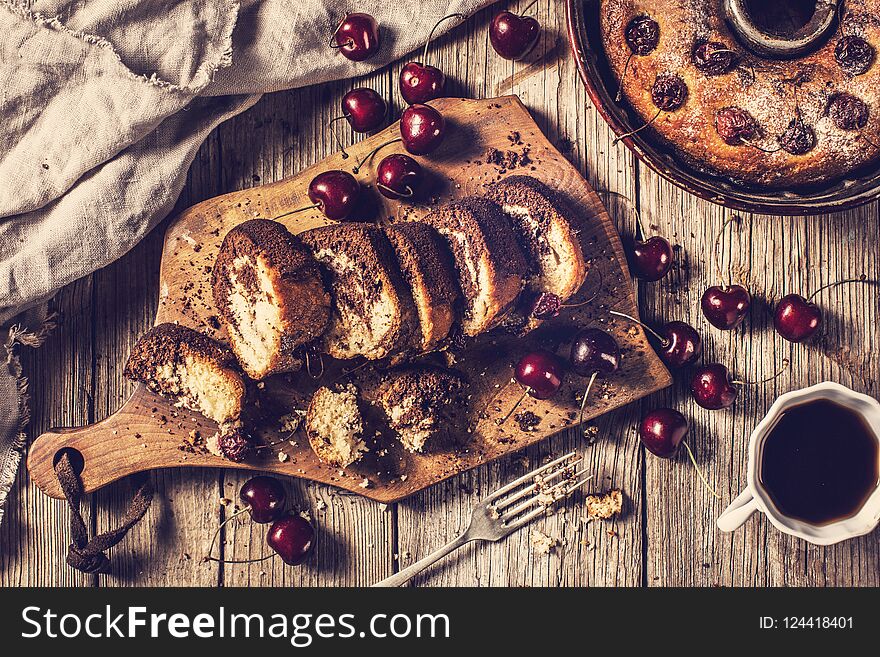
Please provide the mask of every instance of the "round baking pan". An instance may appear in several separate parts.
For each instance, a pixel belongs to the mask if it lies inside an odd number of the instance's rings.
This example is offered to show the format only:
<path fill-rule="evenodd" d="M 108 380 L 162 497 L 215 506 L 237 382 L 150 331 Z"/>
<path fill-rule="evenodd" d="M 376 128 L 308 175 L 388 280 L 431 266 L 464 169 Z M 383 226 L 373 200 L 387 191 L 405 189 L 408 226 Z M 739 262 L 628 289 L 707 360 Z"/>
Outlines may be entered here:
<path fill-rule="evenodd" d="M 864 204 L 880 197 L 880 163 L 846 175 L 820 186 L 787 189 L 765 188 L 739 183 L 697 168 L 674 154 L 669 147 L 642 132 L 620 139 L 639 159 L 675 185 L 706 200 L 741 211 L 780 215 L 804 215 L 843 210 Z M 642 120 L 623 103 L 615 103 L 610 90 L 616 90 L 616 83 L 606 62 L 599 33 L 599 0 L 566 0 L 568 33 L 572 51 L 581 78 L 596 109 L 618 136 L 629 132 L 642 124 Z"/>

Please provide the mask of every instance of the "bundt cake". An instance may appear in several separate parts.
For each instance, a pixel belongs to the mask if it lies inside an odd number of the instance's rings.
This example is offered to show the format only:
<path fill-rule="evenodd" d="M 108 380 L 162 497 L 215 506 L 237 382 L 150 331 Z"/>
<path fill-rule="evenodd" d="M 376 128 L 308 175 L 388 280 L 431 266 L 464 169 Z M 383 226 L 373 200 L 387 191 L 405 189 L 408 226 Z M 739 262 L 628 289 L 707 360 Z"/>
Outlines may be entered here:
<path fill-rule="evenodd" d="M 201 414 L 217 423 L 220 429 L 217 438 L 220 453 L 234 461 L 244 460 L 248 451 L 248 443 L 240 428 L 240 420 L 246 397 L 247 387 L 231 349 L 190 328 L 170 323 L 165 323 L 154 327 L 142 336 L 135 345 L 124 369 L 124 375 L 129 379 L 145 383 L 150 390 L 174 400 L 176 405 Z"/>
<path fill-rule="evenodd" d="M 583 250 L 576 232 L 566 215 L 569 210 L 555 192 L 542 182 L 530 176 L 516 175 L 504 179 L 488 189 L 487 198 L 496 202 L 510 219 L 531 262 L 536 264 L 536 270 L 527 285 L 527 298 L 533 302 L 543 294 L 553 295 L 561 304 L 569 299 L 583 284 L 587 271 Z M 532 324 L 538 321 L 531 317 Z"/>
<path fill-rule="evenodd" d="M 429 366 L 407 366 L 391 372 L 381 391 L 379 401 L 388 419 L 390 427 L 396 431 L 401 442 L 408 451 L 421 452 L 427 443 L 434 440 L 445 431 L 453 430 L 459 424 L 455 418 L 465 404 L 463 393 L 464 381 L 456 372 Z"/>
<path fill-rule="evenodd" d="M 326 272 L 333 303 L 329 328 L 323 338 L 324 347 L 331 356 L 341 359 L 349 359 L 361 356 L 371 360 L 381 359 L 410 349 L 418 326 L 418 319 L 411 292 L 403 279 L 390 244 L 381 230 L 371 225 L 360 223 L 341 223 L 316 228 L 302 233 L 300 237 Z"/>
<path fill-rule="evenodd" d="M 880 43 L 880 0 L 845 2 L 837 20 L 834 16 L 837 3 L 815 2 L 815 14 L 786 37 L 761 24 L 754 12 L 780 10 L 776 3 L 762 3 L 743 0 L 600 0 L 600 34 L 610 67 L 622 94 L 652 132 L 691 165 L 740 182 L 772 187 L 794 187 L 824 182 L 875 161 L 880 155 L 880 68 L 876 56 L 876 44 Z M 793 44 L 787 58 L 780 58 L 786 43 Z M 764 41 L 778 49 L 770 50 L 755 47 Z M 815 43 L 804 51 L 804 43 Z"/>
<path fill-rule="evenodd" d="M 395 252 L 402 274 L 412 293 L 418 315 L 420 335 L 416 346 L 419 352 L 427 352 L 436 348 L 448 335 L 458 316 L 461 301 L 452 256 L 439 234 L 432 227 L 420 222 L 408 222 L 386 226 L 385 232 Z"/>
<path fill-rule="evenodd" d="M 306 247 L 281 224 L 272 220 L 254 219 L 236 226 L 225 236 L 212 270 L 212 287 L 215 304 L 226 326 L 232 348 L 245 372 L 253 379 L 261 379 L 273 373 L 296 370 L 302 365 L 296 349 L 320 337 L 328 325 L 330 298 L 324 286 L 318 266 Z"/>
<path fill-rule="evenodd" d="M 367 450 L 366 445 L 363 440 L 364 425 L 358 403 L 358 389 L 352 384 L 348 384 L 335 390 L 325 387 L 319 388 L 313 396 L 307 411 L 305 428 L 311 447 L 321 461 L 343 469 L 360 459 Z"/>
<path fill-rule="evenodd" d="M 464 298 L 465 304 L 462 328 L 465 335 L 476 336 L 500 324 L 517 299 L 531 271 L 510 222 L 497 204 L 482 198 L 468 197 L 433 210 L 423 220 L 434 227 L 446 240 L 453 254 L 459 282 Z"/>

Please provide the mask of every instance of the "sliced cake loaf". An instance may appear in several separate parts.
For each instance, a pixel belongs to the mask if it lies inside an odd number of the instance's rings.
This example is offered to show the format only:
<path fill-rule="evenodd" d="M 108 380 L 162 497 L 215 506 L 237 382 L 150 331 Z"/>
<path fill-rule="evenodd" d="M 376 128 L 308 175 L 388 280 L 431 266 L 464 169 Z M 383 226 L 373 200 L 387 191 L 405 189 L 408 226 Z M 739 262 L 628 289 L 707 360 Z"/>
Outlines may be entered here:
<path fill-rule="evenodd" d="M 536 265 L 534 276 L 528 282 L 529 296 L 533 299 L 542 293 L 554 294 L 563 303 L 573 295 L 583 284 L 587 271 L 584 255 L 576 231 L 566 216 L 566 207 L 553 189 L 531 176 L 517 175 L 506 178 L 488 189 L 487 197 L 496 202 L 510 218 L 521 244 Z"/>
<path fill-rule="evenodd" d="M 381 230 L 371 225 L 359 223 L 341 223 L 316 228 L 302 233 L 300 237 L 325 269 L 333 301 L 330 325 L 323 339 L 324 347 L 331 356 L 342 359 L 349 359 L 362 356 L 372 361 L 410 349 L 417 327 L 418 319 L 411 293 L 401 275 L 391 246 Z"/>
<path fill-rule="evenodd" d="M 388 418 L 390 427 L 395 430 L 405 448 L 413 452 L 421 452 L 429 441 L 433 442 L 438 436 L 460 425 L 457 418 L 465 404 L 463 392 L 464 380 L 454 371 L 428 366 L 407 366 L 392 372 L 380 391 L 379 401 Z"/>
<path fill-rule="evenodd" d="M 135 345 L 124 369 L 124 375 L 131 380 L 144 382 L 150 390 L 174 400 L 176 405 L 201 414 L 217 423 L 220 428 L 218 439 L 220 453 L 232 460 L 240 461 L 247 455 L 246 442 L 240 429 L 240 419 L 248 388 L 230 349 L 201 333 L 180 325 L 165 323 L 153 328 L 141 337 Z"/>
<path fill-rule="evenodd" d="M 443 240 L 433 227 L 420 222 L 408 222 L 387 226 L 385 232 L 396 254 L 401 272 L 412 293 L 419 320 L 420 338 L 415 340 L 417 351 L 424 352 L 433 350 L 446 338 L 458 316 L 461 302 L 461 297 L 451 253 Z"/>
<path fill-rule="evenodd" d="M 360 459 L 367 449 L 363 439 L 364 426 L 358 403 L 358 390 L 353 384 L 347 384 L 334 391 L 326 387 L 319 388 L 314 394 L 307 411 L 305 428 L 311 447 L 320 460 L 343 469 Z"/>
<path fill-rule="evenodd" d="M 243 223 L 230 230 L 223 241 L 212 272 L 212 287 L 215 304 L 226 325 L 231 345 L 242 367 L 251 378 L 261 379 L 271 374 L 299 369 L 301 362 L 296 350 L 319 337 L 327 327 L 330 313 L 330 297 L 326 290 L 317 264 L 306 247 L 281 224 L 272 220 L 254 219 Z"/>
<path fill-rule="evenodd" d="M 446 240 L 454 256 L 457 273 L 465 304 L 462 328 L 466 335 L 475 336 L 496 326 L 502 321 L 522 290 L 530 270 L 509 220 L 495 203 L 484 199 L 469 197 L 434 210 L 423 221 L 436 228 Z"/>

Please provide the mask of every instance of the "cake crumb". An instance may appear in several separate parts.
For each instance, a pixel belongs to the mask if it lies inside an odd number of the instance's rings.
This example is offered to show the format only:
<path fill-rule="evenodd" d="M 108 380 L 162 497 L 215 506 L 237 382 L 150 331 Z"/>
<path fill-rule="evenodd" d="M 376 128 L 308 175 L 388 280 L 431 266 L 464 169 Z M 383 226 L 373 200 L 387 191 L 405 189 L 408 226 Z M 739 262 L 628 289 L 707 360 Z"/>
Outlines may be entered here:
<path fill-rule="evenodd" d="M 283 463 L 288 461 L 289 459 L 289 455 L 284 452 L 279 452 L 277 456 L 279 462 Z"/>
<path fill-rule="evenodd" d="M 585 503 L 587 514 L 590 519 L 608 519 L 619 514 L 622 511 L 623 501 L 622 491 L 618 490 L 613 490 L 601 495 L 589 495 L 585 497 Z"/>
<path fill-rule="evenodd" d="M 359 483 L 359 487 L 366 489 L 370 487 L 371 485 L 371 481 L 367 478 L 365 478 Z"/>
<path fill-rule="evenodd" d="M 558 544 L 558 540 L 536 529 L 532 529 L 530 537 L 530 542 L 534 553 L 539 554 L 549 554 Z"/>

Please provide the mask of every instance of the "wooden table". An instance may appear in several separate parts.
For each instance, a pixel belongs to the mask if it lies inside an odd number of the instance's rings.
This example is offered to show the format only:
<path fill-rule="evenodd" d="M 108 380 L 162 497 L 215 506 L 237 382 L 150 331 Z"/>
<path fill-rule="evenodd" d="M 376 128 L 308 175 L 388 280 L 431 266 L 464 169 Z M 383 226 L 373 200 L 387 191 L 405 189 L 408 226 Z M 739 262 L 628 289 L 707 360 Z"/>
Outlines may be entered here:
<path fill-rule="evenodd" d="M 694 323 L 704 333 L 706 360 L 725 362 L 738 377 L 754 381 L 772 374 L 789 357 L 792 368 L 771 384 L 743 391 L 732 410 L 705 412 L 688 399 L 686 376 L 665 391 L 600 419 L 598 440 L 591 448 L 574 432 L 550 440 L 514 458 L 473 471 L 388 508 L 323 485 L 288 481 L 291 499 L 314 516 L 320 533 L 317 553 L 307 566 L 292 569 L 275 560 L 255 564 L 218 566 L 201 560 L 226 511 L 219 500 L 234 497 L 248 475 L 216 471 L 161 471 L 154 474 L 158 495 L 147 517 L 112 554 L 115 573 L 108 576 L 84 576 L 63 565 L 68 537 L 66 506 L 38 492 L 22 471 L 9 499 L 6 519 L 0 530 L 0 585 L 110 586 L 180 585 L 281 586 L 368 585 L 433 549 L 463 529 L 471 506 L 489 491 L 552 454 L 578 448 L 594 469 L 598 488 L 622 487 L 627 497 L 626 515 L 615 521 L 583 524 L 584 512 L 578 505 L 535 523 L 533 527 L 564 542 L 549 555 L 532 554 L 527 530 L 499 544 L 468 546 L 416 580 L 416 585 L 517 586 L 826 586 L 880 586 L 878 533 L 831 547 L 815 547 L 782 535 L 757 516 L 732 536 L 718 533 L 713 522 L 745 482 L 745 445 L 751 429 L 778 393 L 828 379 L 876 396 L 880 370 L 878 288 L 870 285 L 846 285 L 822 293 L 827 329 L 823 337 L 805 346 L 791 345 L 774 334 L 769 309 L 786 292 L 809 292 L 827 282 L 859 275 L 880 279 L 880 241 L 877 203 L 844 213 L 803 218 L 746 215 L 723 241 L 722 267 L 751 289 L 756 300 L 750 316 L 739 330 L 726 334 L 711 328 L 699 313 L 698 300 L 705 286 L 718 282 L 711 268 L 711 240 L 729 212 L 682 192 L 640 164 L 613 137 L 588 100 L 568 53 L 562 2 L 543 0 L 535 8 L 547 34 L 528 62 L 512 64 L 497 57 L 488 44 L 487 25 L 494 10 L 490 8 L 436 43 L 434 51 L 449 80 L 449 94 L 478 97 L 517 93 L 545 132 L 597 188 L 615 191 L 635 200 L 646 222 L 679 245 L 676 269 L 661 283 L 640 285 L 642 316 L 652 323 L 675 318 Z M 152 323 L 156 308 L 159 259 L 163 225 L 121 261 L 65 288 L 58 298 L 67 320 L 40 351 L 25 355 L 33 399 L 31 436 L 53 426 L 72 426 L 97 421 L 116 409 L 132 390 L 121 371 L 132 344 Z M 399 64 L 362 79 L 267 95 L 251 110 L 214 131 L 192 165 L 179 209 L 224 192 L 277 180 L 307 166 L 335 150 L 327 120 L 336 115 L 341 96 L 355 85 L 371 86 L 401 107 L 396 82 Z M 717 501 L 704 489 L 684 455 L 672 462 L 656 459 L 640 447 L 635 427 L 643 411 L 662 405 L 675 405 L 691 419 L 690 445 L 723 498 Z M 88 506 L 93 531 L 116 525 L 133 491 L 128 481 L 91 495 Z M 223 548 L 227 558 L 241 559 L 264 554 L 263 527 L 246 523 L 226 525 Z M 611 198 L 608 206 L 625 238 L 634 232 L 634 216 L 619 199 Z"/>

